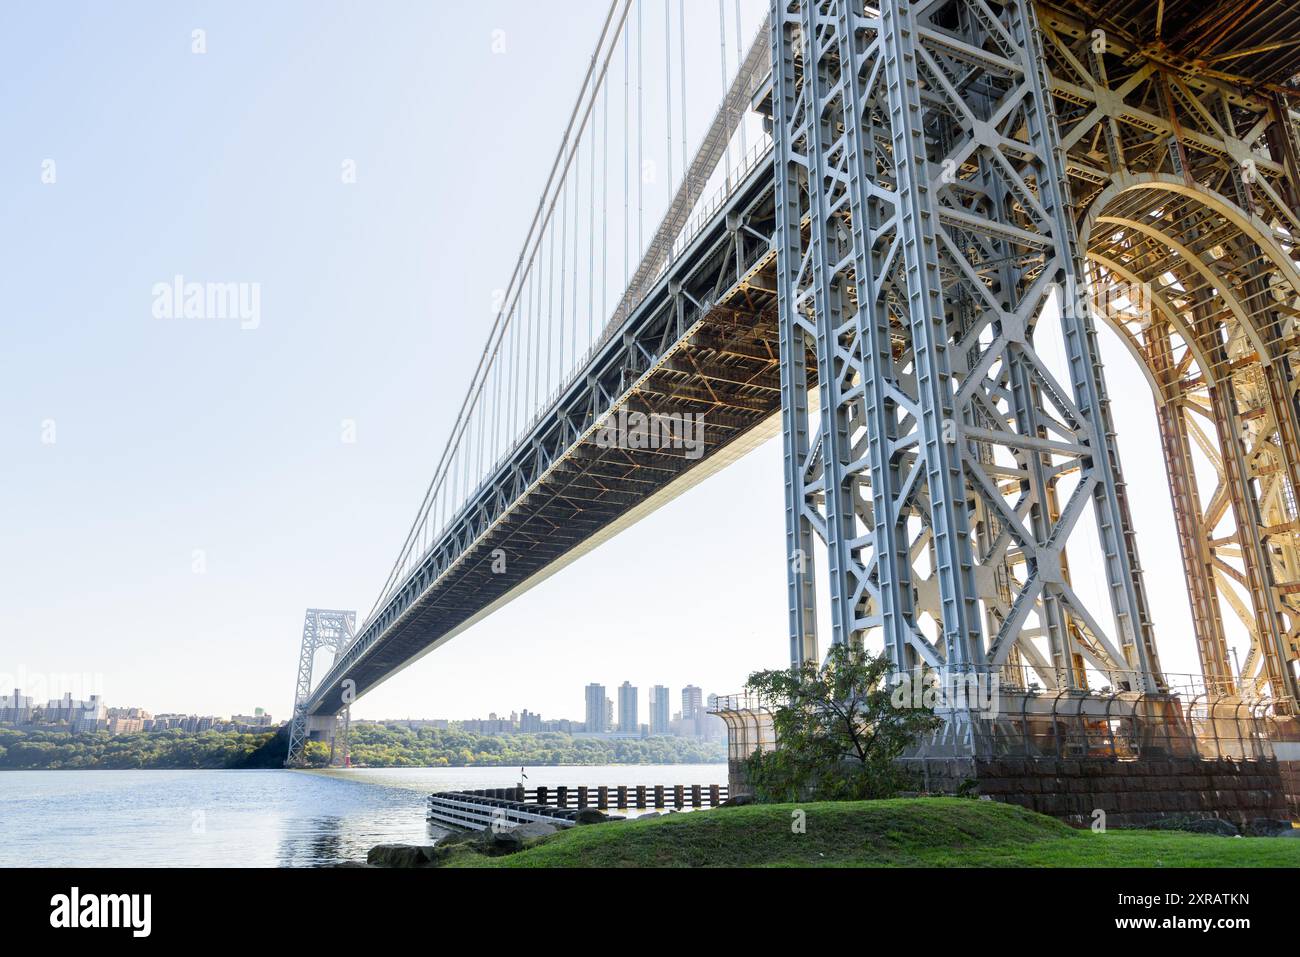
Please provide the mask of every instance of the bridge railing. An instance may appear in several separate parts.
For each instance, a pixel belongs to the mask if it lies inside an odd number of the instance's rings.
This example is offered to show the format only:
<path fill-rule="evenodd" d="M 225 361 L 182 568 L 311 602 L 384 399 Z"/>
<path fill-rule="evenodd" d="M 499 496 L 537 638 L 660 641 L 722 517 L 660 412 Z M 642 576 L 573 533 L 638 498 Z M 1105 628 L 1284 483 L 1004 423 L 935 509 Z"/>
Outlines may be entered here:
<path fill-rule="evenodd" d="M 728 787 L 723 784 L 698 785 L 656 785 L 538 786 L 521 789 L 527 803 L 562 808 L 586 809 L 652 809 L 717 807 L 728 799 Z"/>
<path fill-rule="evenodd" d="M 1271 743 L 1277 736 L 1275 703 L 1272 699 L 1207 688 L 1199 675 L 1156 675 L 1164 690 L 1152 693 L 1106 687 L 1090 689 L 1053 689 L 997 683 L 990 698 L 971 698 L 968 713 L 955 719 L 950 711 L 941 729 L 920 739 L 908 755 L 909 760 L 955 757 L 1016 757 L 1119 761 L 1140 759 L 1193 758 L 1209 760 L 1272 761 L 1275 757 Z M 778 745 L 772 715 L 782 705 L 746 695 L 720 696 L 712 710 L 728 727 L 728 756 L 734 772 L 756 751 L 771 751 Z M 929 706 L 942 714 L 951 702 L 933 701 L 919 693 L 900 702 L 902 707 Z"/>
<path fill-rule="evenodd" d="M 511 827 L 535 822 L 567 827 L 577 823 L 579 812 L 587 809 L 603 811 L 696 810 L 721 806 L 729 799 L 727 785 L 690 785 L 562 786 L 514 787 L 434 793 L 427 798 L 428 819 L 440 825 L 469 830 L 485 830 L 503 825 Z"/>

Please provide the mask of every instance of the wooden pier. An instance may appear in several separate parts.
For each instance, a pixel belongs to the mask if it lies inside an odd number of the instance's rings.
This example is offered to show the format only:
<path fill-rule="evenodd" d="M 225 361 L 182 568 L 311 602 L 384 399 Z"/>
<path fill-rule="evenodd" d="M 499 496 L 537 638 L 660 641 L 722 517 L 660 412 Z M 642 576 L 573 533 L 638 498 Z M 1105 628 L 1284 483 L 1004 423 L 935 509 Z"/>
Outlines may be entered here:
<path fill-rule="evenodd" d="M 581 809 L 577 808 L 568 809 L 532 804 L 520 799 L 523 795 L 520 789 L 510 788 L 455 792 L 443 792 L 429 795 L 427 819 L 442 826 L 465 830 L 487 830 L 491 828 L 511 828 L 525 824 L 541 822 L 564 828 L 573 826 Z"/>
<path fill-rule="evenodd" d="M 632 786 L 599 786 L 557 787 L 541 786 L 524 789 L 526 801 L 533 804 L 561 808 L 630 809 L 649 810 L 700 808 L 720 806 L 728 797 L 727 785 L 636 785 Z"/>
<path fill-rule="evenodd" d="M 575 825 L 581 811 L 696 809 L 719 806 L 727 799 L 727 787 L 722 785 L 655 785 L 603 786 L 549 786 L 504 788 L 435 793 L 428 797 L 428 820 L 443 826 L 466 830 L 483 830 L 541 822 L 564 828 Z"/>

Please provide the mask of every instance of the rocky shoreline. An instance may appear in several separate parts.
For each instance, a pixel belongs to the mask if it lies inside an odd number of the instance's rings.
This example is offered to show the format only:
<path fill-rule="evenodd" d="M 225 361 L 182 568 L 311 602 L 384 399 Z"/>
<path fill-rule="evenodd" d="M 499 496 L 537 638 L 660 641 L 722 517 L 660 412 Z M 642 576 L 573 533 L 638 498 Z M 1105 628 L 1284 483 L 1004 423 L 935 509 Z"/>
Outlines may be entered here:
<path fill-rule="evenodd" d="M 433 845 L 383 844 L 371 848 L 364 864 L 351 863 L 343 866 L 352 867 L 393 868 L 403 869 L 439 867 L 456 855 L 474 854 L 491 857 L 500 857 L 519 852 L 559 832 L 561 828 L 545 822 L 532 822 L 518 826 L 472 831 L 453 832 Z M 575 827 L 606 823 L 611 819 L 597 809 L 584 809 L 574 818 Z M 643 818 L 658 815 L 642 815 Z"/>

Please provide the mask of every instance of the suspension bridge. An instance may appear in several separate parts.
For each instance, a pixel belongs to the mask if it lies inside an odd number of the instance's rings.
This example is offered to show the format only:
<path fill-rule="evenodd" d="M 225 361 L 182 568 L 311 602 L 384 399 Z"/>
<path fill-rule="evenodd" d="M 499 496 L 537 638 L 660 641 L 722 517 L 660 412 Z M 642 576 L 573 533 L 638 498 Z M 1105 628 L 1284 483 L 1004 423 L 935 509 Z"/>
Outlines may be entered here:
<path fill-rule="evenodd" d="M 1300 696 L 1300 461 L 1296 323 L 1300 298 L 1300 10 L 1287 0 L 913 0 L 772 0 L 746 28 L 747 1 L 615 0 L 609 6 L 534 215 L 446 447 L 375 605 L 358 627 L 352 612 L 308 611 L 289 746 L 293 764 L 312 734 L 330 736 L 356 698 L 764 441 L 780 435 L 784 457 L 787 548 L 790 661 L 816 660 L 828 642 L 860 642 L 887 651 L 897 669 L 1001 677 L 1004 686 L 1085 695 L 1098 687 L 1138 700 L 1169 693 L 1139 554 L 1179 554 L 1195 633 L 1160 635 L 1161 643 L 1195 642 L 1203 685 L 1218 699 L 1259 704 L 1285 726 Z M 1151 384 L 1177 528 L 1177 541 L 1137 542 L 1097 337 L 1102 322 L 1118 334 Z M 1075 587 L 1078 567 L 1091 560 L 1105 585 L 1099 604 Z M 950 714 L 955 754 L 973 747 L 972 715 Z M 687 120 L 703 97 L 717 106 L 703 129 Z M 1227 635 L 1245 634 L 1249 653 L 1231 662 Z M 326 675 L 313 681 L 313 661 L 321 649 L 332 653 Z M 705 46 L 717 52 L 710 76 L 698 69 Z"/>

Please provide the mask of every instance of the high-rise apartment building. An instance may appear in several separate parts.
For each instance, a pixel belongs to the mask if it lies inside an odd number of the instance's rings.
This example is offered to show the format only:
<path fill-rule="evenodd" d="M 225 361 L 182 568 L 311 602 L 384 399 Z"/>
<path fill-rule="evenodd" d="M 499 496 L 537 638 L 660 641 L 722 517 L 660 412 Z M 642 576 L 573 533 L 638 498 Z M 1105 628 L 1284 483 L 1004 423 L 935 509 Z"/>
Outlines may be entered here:
<path fill-rule="evenodd" d="M 618 689 L 618 730 L 620 734 L 638 734 L 640 729 L 638 715 L 638 689 L 631 685 L 629 681 L 625 681 Z"/>
<path fill-rule="evenodd" d="M 669 689 L 661 685 L 656 685 L 651 688 L 649 695 L 650 721 L 650 734 L 655 735 L 667 735 L 670 731 L 670 704 Z"/>
<path fill-rule="evenodd" d="M 685 721 L 694 720 L 697 714 L 703 710 L 704 705 L 702 689 L 696 686 L 689 685 L 682 689 L 681 698 L 681 718 Z"/>
<path fill-rule="evenodd" d="M 586 730 L 591 733 L 602 733 L 610 730 L 610 708 L 604 685 L 592 683 L 585 688 L 585 720 Z"/>
<path fill-rule="evenodd" d="M 7 697 L 0 697 L 0 721 L 16 725 L 25 724 L 31 721 L 33 709 L 33 700 L 31 696 L 24 696 L 19 689 L 15 689 L 12 695 Z"/>

